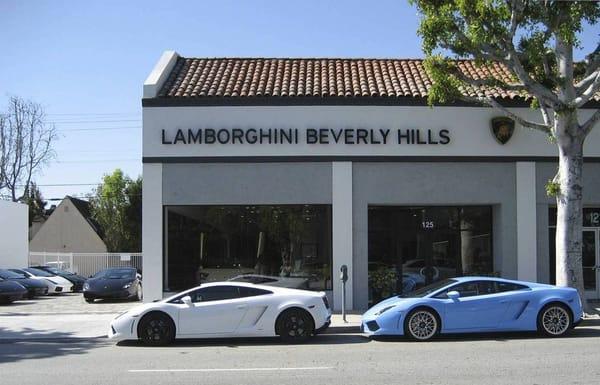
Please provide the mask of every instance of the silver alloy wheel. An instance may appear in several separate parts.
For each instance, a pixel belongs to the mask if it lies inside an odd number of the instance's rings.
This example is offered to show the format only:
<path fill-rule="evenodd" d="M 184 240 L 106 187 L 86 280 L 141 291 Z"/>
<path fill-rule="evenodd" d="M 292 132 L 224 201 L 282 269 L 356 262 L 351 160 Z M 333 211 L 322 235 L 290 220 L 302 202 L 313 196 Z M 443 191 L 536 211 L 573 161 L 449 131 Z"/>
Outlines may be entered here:
<path fill-rule="evenodd" d="M 436 317 L 430 312 L 426 310 L 421 310 L 412 314 L 409 320 L 408 324 L 408 328 L 410 332 L 413 337 L 419 340 L 426 340 L 432 338 L 436 334 L 438 327 L 438 323 Z"/>
<path fill-rule="evenodd" d="M 543 312 L 542 317 L 542 326 L 548 334 L 556 336 L 564 334 L 568 329 L 570 325 L 570 317 L 566 309 L 560 306 L 550 306 Z"/>

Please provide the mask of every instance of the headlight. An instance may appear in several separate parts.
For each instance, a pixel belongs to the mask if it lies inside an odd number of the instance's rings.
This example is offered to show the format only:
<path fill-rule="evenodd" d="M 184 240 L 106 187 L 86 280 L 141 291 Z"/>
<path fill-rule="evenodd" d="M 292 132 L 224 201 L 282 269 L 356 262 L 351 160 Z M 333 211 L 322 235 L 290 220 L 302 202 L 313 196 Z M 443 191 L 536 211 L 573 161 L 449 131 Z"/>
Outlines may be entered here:
<path fill-rule="evenodd" d="M 46 278 L 44 279 L 50 282 L 55 285 L 58 285 L 58 283 L 50 279 Z"/>
<path fill-rule="evenodd" d="M 131 287 L 131 283 L 129 283 L 125 285 L 124 284 L 123 289 L 127 289 Z"/>
<path fill-rule="evenodd" d="M 387 311 L 395 307 L 395 305 L 390 306 L 386 307 L 375 313 L 376 316 L 377 314 L 377 316 L 382 314 Z"/>
<path fill-rule="evenodd" d="M 87 283 L 84 283 L 83 288 L 83 290 L 89 290 L 90 286 L 89 287 L 89 283 L 85 282 Z"/>

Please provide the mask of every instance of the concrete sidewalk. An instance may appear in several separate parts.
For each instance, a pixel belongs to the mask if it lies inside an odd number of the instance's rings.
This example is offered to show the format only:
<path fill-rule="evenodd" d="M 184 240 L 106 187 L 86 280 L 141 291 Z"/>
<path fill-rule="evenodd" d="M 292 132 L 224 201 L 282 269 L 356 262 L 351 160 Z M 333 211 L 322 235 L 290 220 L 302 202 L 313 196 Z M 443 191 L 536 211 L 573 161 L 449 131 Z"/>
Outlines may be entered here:
<path fill-rule="evenodd" d="M 39 312 L 30 314 L 22 313 L 12 313 L 4 311 L 0 313 L 0 341 L 35 340 L 52 340 L 106 338 L 110 321 L 120 312 L 104 312 L 94 311 L 74 313 L 43 313 Z M 335 313 L 332 317 L 332 323 L 325 333 L 326 334 L 356 333 L 360 332 L 360 314 L 347 314 L 347 323 L 343 322 L 341 315 Z M 128 308 L 137 304 L 130 304 Z"/>
<path fill-rule="evenodd" d="M 99 300 L 91 304 L 86 303 L 81 293 L 66 293 L 60 295 L 35 298 L 36 299 L 18 301 L 6 306 L 0 306 L 0 340 L 65 339 L 77 339 L 100 338 L 106 337 L 110 321 L 120 313 L 141 304 L 139 302 Z M 331 324 L 326 333 L 350 333 L 359 332 L 360 324 L 360 314 L 353 313 L 346 316 L 348 322 L 343 322 L 341 315 L 337 314 L 333 315 Z"/>

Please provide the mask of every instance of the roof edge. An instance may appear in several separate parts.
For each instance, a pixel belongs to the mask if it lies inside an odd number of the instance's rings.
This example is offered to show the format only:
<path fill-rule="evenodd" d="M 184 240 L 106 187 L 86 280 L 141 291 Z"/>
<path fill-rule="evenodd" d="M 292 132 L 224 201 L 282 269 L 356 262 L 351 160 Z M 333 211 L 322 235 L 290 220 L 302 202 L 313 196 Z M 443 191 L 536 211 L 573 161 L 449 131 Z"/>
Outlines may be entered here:
<path fill-rule="evenodd" d="M 156 97 L 163 84 L 164 84 L 178 60 L 179 55 L 176 51 L 168 50 L 163 52 L 163 53 L 151 72 L 146 79 L 143 86 L 143 98 L 149 98 Z"/>

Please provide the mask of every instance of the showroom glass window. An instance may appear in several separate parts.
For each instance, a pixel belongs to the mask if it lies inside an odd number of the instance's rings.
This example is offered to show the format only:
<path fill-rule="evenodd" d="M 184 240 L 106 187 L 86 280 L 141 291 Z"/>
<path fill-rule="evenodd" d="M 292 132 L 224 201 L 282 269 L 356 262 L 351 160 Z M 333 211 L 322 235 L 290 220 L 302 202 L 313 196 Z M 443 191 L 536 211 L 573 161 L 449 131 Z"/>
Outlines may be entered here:
<path fill-rule="evenodd" d="M 395 294 L 406 294 L 427 284 L 451 277 L 467 275 L 495 275 L 493 268 L 492 235 L 492 206 L 443 207 L 431 206 L 420 207 L 370 206 L 368 220 L 369 231 L 368 248 L 369 301 L 373 303 Z"/>
<path fill-rule="evenodd" d="M 169 206 L 165 208 L 166 221 L 165 286 L 169 291 L 183 290 L 207 282 L 222 281 L 234 278 L 239 281 L 250 281 L 254 275 L 270 280 L 272 285 L 313 290 L 331 290 L 331 270 L 332 266 L 331 237 L 331 205 L 257 205 L 253 206 L 227 205 L 223 206 Z"/>

